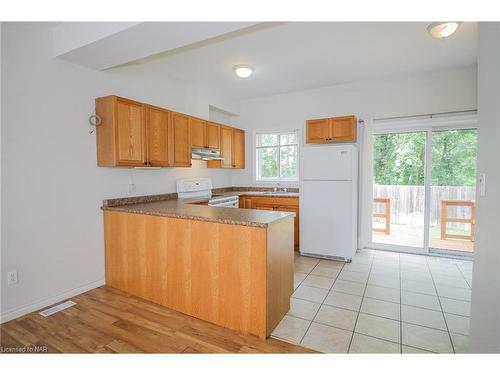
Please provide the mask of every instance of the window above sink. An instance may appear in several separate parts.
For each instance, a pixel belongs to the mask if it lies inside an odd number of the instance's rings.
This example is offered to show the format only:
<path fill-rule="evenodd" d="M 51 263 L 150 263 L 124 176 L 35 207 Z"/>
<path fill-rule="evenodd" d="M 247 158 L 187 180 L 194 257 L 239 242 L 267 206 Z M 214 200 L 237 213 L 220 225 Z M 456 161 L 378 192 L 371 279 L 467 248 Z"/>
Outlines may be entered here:
<path fill-rule="evenodd" d="M 255 171 L 256 181 L 263 182 L 298 182 L 298 131 L 294 130 L 293 131 L 273 132 L 257 132 L 255 140 L 255 154 L 256 158 Z"/>

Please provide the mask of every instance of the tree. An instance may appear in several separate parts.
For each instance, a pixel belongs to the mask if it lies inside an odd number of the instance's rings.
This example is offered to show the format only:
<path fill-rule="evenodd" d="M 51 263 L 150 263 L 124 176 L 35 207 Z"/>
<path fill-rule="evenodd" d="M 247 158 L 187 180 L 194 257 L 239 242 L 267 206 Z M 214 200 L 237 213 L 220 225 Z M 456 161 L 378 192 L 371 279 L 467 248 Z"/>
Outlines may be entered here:
<path fill-rule="evenodd" d="M 476 176 L 477 138 L 477 132 L 474 128 L 464 130 L 438 131 L 433 133 L 432 162 L 432 185 L 436 186 L 475 186 Z"/>
<path fill-rule="evenodd" d="M 425 132 L 416 132 L 412 133 L 399 133 L 376 135 L 374 139 L 374 180 L 376 184 L 387 185 L 423 185 L 425 177 L 425 149 L 426 137 Z M 456 130 L 436 131 L 432 133 L 432 186 L 471 186 L 475 184 L 476 174 L 477 132 L 474 128 L 464 130 Z"/>
<path fill-rule="evenodd" d="M 384 134 L 375 136 L 374 147 L 374 177 L 376 184 L 389 185 L 423 185 L 424 181 L 424 165 L 425 145 L 425 133 L 420 132 L 408 133 Z"/>

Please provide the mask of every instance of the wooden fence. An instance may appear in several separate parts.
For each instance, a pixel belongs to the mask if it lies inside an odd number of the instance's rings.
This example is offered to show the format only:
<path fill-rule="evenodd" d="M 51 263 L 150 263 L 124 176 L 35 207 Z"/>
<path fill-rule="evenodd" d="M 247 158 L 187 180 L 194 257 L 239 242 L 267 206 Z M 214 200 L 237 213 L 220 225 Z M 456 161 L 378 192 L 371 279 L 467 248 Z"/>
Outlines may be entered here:
<path fill-rule="evenodd" d="M 374 198 L 391 198 L 391 223 L 397 224 L 416 225 L 423 225 L 424 207 L 424 186 L 406 185 L 374 185 Z M 441 200 L 475 200 L 475 186 L 431 186 L 430 197 L 431 195 L 430 220 L 430 225 L 435 226 L 440 224 L 441 207 Z M 449 207 L 448 214 L 452 217 L 471 217 L 470 207 Z M 448 227 L 463 230 L 468 230 L 467 223 L 450 223 Z M 381 204 L 374 203 L 374 212 L 383 212 L 384 206 Z"/>

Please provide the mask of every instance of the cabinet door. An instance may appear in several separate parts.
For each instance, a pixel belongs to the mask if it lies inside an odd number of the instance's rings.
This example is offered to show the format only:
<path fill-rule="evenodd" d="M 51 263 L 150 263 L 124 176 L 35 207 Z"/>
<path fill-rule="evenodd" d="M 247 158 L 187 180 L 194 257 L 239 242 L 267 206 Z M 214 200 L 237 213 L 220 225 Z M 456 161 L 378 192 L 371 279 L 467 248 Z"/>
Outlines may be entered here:
<path fill-rule="evenodd" d="M 219 150 L 220 148 L 220 125 L 212 122 L 207 122 L 206 125 L 206 147 L 207 147 L 214 150 Z"/>
<path fill-rule="evenodd" d="M 191 143 L 191 147 L 196 148 L 206 148 L 206 125 L 207 125 L 206 121 L 192 117 L 190 117 Z"/>
<path fill-rule="evenodd" d="M 356 142 L 356 118 L 353 116 L 346 116 L 344 117 L 336 117 L 330 119 L 331 123 L 331 137 L 333 142 Z"/>
<path fill-rule="evenodd" d="M 275 210 L 276 205 L 274 203 L 270 202 L 265 202 L 261 200 L 252 200 L 251 204 L 251 208 L 253 209 L 266 210 Z"/>
<path fill-rule="evenodd" d="M 145 144 L 145 106 L 139 103 L 118 98 L 116 100 L 116 108 L 117 156 L 117 165 L 127 165 L 134 166 L 145 165 L 146 161 Z"/>
<path fill-rule="evenodd" d="M 317 119 L 313 120 L 307 120 L 306 125 L 306 143 L 324 143 L 328 142 L 331 137 L 330 130 L 330 126 L 329 119 Z"/>
<path fill-rule="evenodd" d="M 233 164 L 233 129 L 229 127 L 221 127 L 221 153 L 223 158 L 224 158 L 221 162 L 221 168 L 232 168 Z"/>
<path fill-rule="evenodd" d="M 170 139 L 169 131 L 170 127 L 170 112 L 159 108 L 149 106 L 147 109 L 147 121 L 146 119 L 147 130 L 146 134 L 147 138 L 147 161 L 150 166 L 170 166 L 170 147 L 169 143 Z"/>
<path fill-rule="evenodd" d="M 299 236 L 299 208 L 295 206 L 289 206 L 279 205 L 274 209 L 278 211 L 293 212 L 296 214 L 294 218 L 294 244 L 295 246 L 299 246 L 300 241 Z"/>
<path fill-rule="evenodd" d="M 248 209 L 252 208 L 252 198 L 248 197 L 240 197 L 239 200 L 239 208 L 244 208 Z"/>
<path fill-rule="evenodd" d="M 173 142 L 172 146 L 173 150 L 173 158 L 172 162 L 173 166 L 186 167 L 191 167 L 191 148 L 190 135 L 189 116 L 183 114 L 177 113 L 172 113 L 172 122 Z"/>
<path fill-rule="evenodd" d="M 245 168 L 245 140 L 244 131 L 237 129 L 233 129 L 233 168 Z"/>

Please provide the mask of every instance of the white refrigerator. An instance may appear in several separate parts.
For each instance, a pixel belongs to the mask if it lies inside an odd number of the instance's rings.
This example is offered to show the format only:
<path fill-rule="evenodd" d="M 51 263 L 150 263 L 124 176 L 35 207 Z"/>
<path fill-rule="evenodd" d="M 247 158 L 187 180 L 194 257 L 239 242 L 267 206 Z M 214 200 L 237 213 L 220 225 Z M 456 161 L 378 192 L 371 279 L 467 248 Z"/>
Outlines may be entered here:
<path fill-rule="evenodd" d="M 358 151 L 355 145 L 307 145 L 301 151 L 300 196 L 300 254 L 347 261 L 351 261 L 357 248 L 357 212 L 358 190 Z"/>

